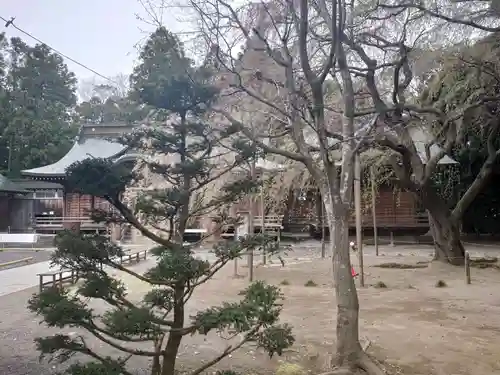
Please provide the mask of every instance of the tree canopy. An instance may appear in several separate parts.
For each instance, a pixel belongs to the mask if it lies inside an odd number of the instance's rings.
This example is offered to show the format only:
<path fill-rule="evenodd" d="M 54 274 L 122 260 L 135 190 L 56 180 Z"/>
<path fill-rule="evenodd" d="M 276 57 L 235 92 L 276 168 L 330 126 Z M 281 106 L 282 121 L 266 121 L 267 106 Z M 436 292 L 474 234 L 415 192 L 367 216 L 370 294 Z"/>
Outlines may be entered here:
<path fill-rule="evenodd" d="M 76 79 L 74 74 L 70 72 L 62 57 L 50 50 L 47 46 L 40 44 L 30 46 L 18 38 L 7 39 L 4 34 L 0 34 L 0 168 L 4 174 L 8 170 L 12 174 L 18 174 L 20 170 L 48 164 L 55 162 L 69 150 L 76 132 L 76 127 L 72 117 L 72 111 L 76 103 Z"/>
<path fill-rule="evenodd" d="M 463 215 L 465 229 L 478 232 L 490 231 L 498 223 L 500 210 L 494 182 L 498 179 L 499 170 L 500 139 L 498 135 L 500 103 L 500 34 L 493 33 L 474 44 L 449 54 L 445 60 L 442 69 L 432 78 L 420 97 L 421 102 L 425 105 L 431 105 L 442 111 L 458 112 L 465 111 L 464 116 L 460 120 L 462 124 L 459 128 L 461 132 L 458 136 L 459 140 L 451 151 L 452 155 L 459 163 L 459 177 L 453 188 L 454 195 L 445 197 L 452 207 L 460 203 L 460 198 L 465 195 L 476 179 L 484 174 L 485 180 L 484 185 L 474 198 L 474 202 L 470 200 L 461 212 L 469 215 Z M 447 185 L 448 181 L 443 181 L 442 185 Z"/>

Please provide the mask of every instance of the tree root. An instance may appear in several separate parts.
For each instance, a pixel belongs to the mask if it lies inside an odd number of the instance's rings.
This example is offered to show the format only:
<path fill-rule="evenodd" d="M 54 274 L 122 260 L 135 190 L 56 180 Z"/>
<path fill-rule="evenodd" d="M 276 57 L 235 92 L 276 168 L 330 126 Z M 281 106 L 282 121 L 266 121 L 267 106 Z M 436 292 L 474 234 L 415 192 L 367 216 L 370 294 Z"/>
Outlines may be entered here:
<path fill-rule="evenodd" d="M 368 375 L 385 375 L 385 371 L 381 368 L 379 364 L 366 353 L 362 351 L 357 361 L 348 365 L 342 366 L 337 368 L 332 371 L 319 374 L 322 375 L 357 375 L 361 373 Z"/>
<path fill-rule="evenodd" d="M 370 357 L 367 353 L 363 351 L 361 354 L 359 359 L 357 365 L 368 374 L 371 375 L 384 375 L 385 371 L 380 367 L 378 363 Z"/>

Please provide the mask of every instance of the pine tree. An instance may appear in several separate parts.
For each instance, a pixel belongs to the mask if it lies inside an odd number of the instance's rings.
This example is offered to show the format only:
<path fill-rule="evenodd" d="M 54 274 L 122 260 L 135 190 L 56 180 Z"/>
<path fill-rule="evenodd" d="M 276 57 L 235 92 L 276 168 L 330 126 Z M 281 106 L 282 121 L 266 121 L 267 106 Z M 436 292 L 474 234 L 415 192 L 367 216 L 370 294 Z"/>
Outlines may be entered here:
<path fill-rule="evenodd" d="M 19 38 L 12 38 L 8 40 L 0 33 L 0 94 L 0 171 L 4 174 L 6 170 L 14 175 L 18 175 L 21 170 L 38 167 L 56 162 L 70 149 L 77 131 L 71 115 L 76 102 L 76 77 L 68 68 L 61 56 L 51 51 L 49 47 L 42 44 L 30 46 Z"/>
<path fill-rule="evenodd" d="M 73 190 L 107 199 L 116 209 L 117 213 L 98 211 L 94 213 L 95 219 L 130 224 L 158 245 L 150 250 L 157 263 L 143 275 L 123 267 L 114 260 L 124 251 L 102 235 L 65 232 L 58 237 L 54 261 L 61 266 L 78 270 L 83 279 L 75 294 L 55 288 L 46 290 L 30 299 L 29 308 L 43 317 L 45 324 L 52 327 L 79 327 L 104 342 L 112 342 L 114 347 L 124 353 L 122 358 L 106 357 L 87 345 L 84 339 L 61 334 L 35 339 L 42 355 L 64 361 L 76 352 L 91 356 L 94 362 L 72 364 L 66 373 L 83 375 L 108 374 L 133 374 L 126 364 L 129 356 L 152 358 L 150 371 L 152 375 L 173 375 L 176 369 L 176 359 L 181 341 L 185 336 L 195 334 L 205 335 L 215 331 L 229 331 L 240 336 L 242 341 L 219 355 L 211 366 L 246 343 L 255 343 L 271 356 L 292 345 L 294 340 L 289 326 L 279 324 L 282 296 L 278 288 L 259 282 L 254 283 L 241 293 L 242 299 L 238 302 L 226 303 L 200 311 L 189 321 L 185 321 L 185 307 L 197 287 L 207 282 L 229 262 L 247 251 L 262 247 L 268 252 L 278 251 L 277 246 L 266 237 L 255 235 L 231 242 L 221 242 L 214 245 L 212 250 L 215 261 L 210 262 L 196 258 L 193 246 L 182 243 L 186 227 L 201 216 L 223 212 L 228 205 L 258 188 L 249 181 L 226 177 L 239 165 L 255 155 L 255 150 L 239 141 L 230 131 L 206 122 L 206 111 L 218 95 L 206 76 L 184 57 L 180 43 L 166 29 L 159 29 L 146 45 L 141 64 L 132 76 L 133 88 L 144 103 L 155 107 L 168 120 L 139 128 L 131 134 L 121 137 L 119 141 L 142 156 L 133 169 L 126 163 L 114 163 L 110 160 L 90 159 L 73 165 L 68 171 L 68 184 Z M 121 270 L 149 284 L 151 288 L 139 302 L 128 299 L 125 285 L 106 272 L 107 268 Z M 162 187 L 143 190 L 132 207 L 122 201 L 122 193 L 130 184 L 150 183 L 144 179 L 144 169 L 150 178 L 163 183 Z M 228 150 L 218 151 L 223 143 L 240 147 L 239 157 L 225 163 L 221 156 Z M 110 309 L 100 316 L 85 303 L 87 298 L 104 300 Z M 153 53 L 169 55 L 168 63 L 162 73 L 158 64 L 149 64 Z M 214 181 L 226 180 L 216 192 L 208 193 Z M 229 222 L 222 213 L 216 221 L 220 224 Z M 209 365 L 204 365 L 194 372 L 205 370 Z M 182 59 L 184 63 L 176 65 L 176 70 L 170 69 Z M 145 349 L 144 343 L 150 343 L 150 349 Z"/>

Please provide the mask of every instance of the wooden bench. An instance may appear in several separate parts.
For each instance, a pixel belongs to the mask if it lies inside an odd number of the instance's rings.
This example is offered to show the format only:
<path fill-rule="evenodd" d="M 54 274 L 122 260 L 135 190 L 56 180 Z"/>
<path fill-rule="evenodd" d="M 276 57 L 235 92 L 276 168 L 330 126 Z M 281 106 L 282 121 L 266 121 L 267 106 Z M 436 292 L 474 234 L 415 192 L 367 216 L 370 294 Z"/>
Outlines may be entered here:
<path fill-rule="evenodd" d="M 36 243 L 37 243 L 39 238 L 39 234 L 35 233 L 0 233 L 0 243 L 3 249 L 5 246 L 5 244 L 22 244 L 24 245 L 29 244 L 33 248 Z"/>
<path fill-rule="evenodd" d="M 45 287 L 55 287 L 57 286 L 62 287 L 64 283 L 74 284 L 78 281 L 79 277 L 78 275 L 78 271 L 66 269 L 62 269 L 58 270 L 42 273 L 38 274 L 39 278 L 39 292 L 41 293 Z M 43 280 L 47 278 L 51 279 L 45 282 Z"/>

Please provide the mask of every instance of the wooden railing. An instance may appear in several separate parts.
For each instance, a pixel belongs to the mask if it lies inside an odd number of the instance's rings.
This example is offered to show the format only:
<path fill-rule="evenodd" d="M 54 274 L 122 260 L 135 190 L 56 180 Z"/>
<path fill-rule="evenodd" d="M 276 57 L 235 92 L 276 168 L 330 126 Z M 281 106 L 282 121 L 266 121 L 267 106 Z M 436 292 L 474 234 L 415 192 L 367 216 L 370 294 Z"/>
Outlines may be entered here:
<path fill-rule="evenodd" d="M 69 225 L 73 223 L 78 223 L 82 227 L 103 227 L 106 225 L 103 223 L 97 223 L 93 221 L 90 217 L 39 217 L 34 219 L 34 224 L 35 228 L 63 228 L 66 224 Z"/>
<path fill-rule="evenodd" d="M 419 227 L 424 227 L 429 225 L 428 217 L 426 213 L 416 213 L 413 215 L 401 215 L 403 214 L 395 215 L 388 215 L 380 214 L 376 217 L 377 227 L 381 228 L 385 227 L 392 228 L 402 227 L 400 228 Z M 289 217 L 283 225 L 301 226 L 301 225 L 305 226 L 310 225 L 317 226 L 321 223 L 318 217 Z M 373 227 L 373 219 L 371 214 L 362 215 L 362 226 L 367 227 Z M 350 226 L 355 226 L 355 218 L 353 214 L 348 222 Z M 326 224 L 326 217 L 324 217 L 322 222 Z"/>
<path fill-rule="evenodd" d="M 45 287 L 58 287 L 62 288 L 65 283 L 73 284 L 77 283 L 79 279 L 79 275 L 78 271 L 70 269 L 60 269 L 38 274 L 39 278 L 39 291 L 41 294 Z M 147 256 L 148 250 L 141 250 L 134 252 L 128 250 L 120 256 L 118 256 L 111 260 L 121 265 L 139 263 L 142 259 L 146 260 Z M 43 280 L 50 279 L 47 281 Z M 102 263 L 101 268 L 102 270 Z"/>

